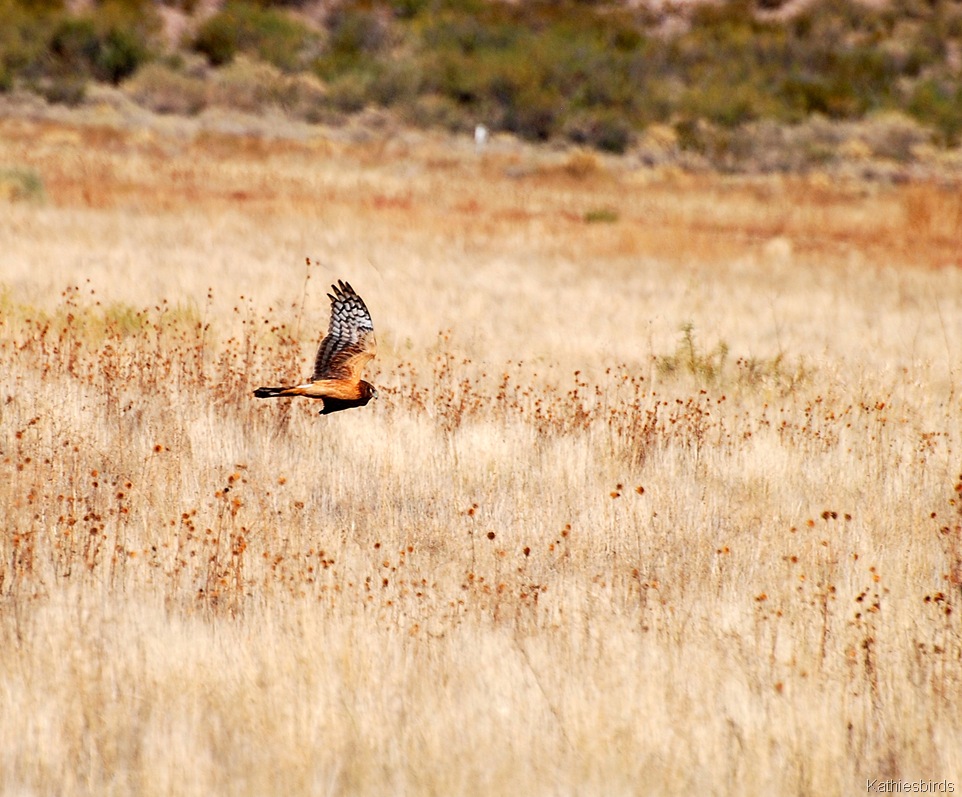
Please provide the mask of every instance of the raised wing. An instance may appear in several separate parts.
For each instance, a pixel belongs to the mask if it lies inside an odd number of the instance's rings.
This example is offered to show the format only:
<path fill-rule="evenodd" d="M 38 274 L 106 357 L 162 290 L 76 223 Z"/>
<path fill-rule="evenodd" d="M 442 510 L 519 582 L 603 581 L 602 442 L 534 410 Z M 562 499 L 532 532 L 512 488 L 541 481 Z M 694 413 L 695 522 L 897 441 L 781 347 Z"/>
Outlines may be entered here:
<path fill-rule="evenodd" d="M 362 368 L 376 355 L 376 344 L 371 316 L 363 301 L 349 284 L 339 280 L 337 285 L 332 286 L 333 294 L 328 294 L 331 301 L 331 317 L 327 335 L 322 339 L 316 356 L 312 380 L 331 379 L 359 380 Z"/>

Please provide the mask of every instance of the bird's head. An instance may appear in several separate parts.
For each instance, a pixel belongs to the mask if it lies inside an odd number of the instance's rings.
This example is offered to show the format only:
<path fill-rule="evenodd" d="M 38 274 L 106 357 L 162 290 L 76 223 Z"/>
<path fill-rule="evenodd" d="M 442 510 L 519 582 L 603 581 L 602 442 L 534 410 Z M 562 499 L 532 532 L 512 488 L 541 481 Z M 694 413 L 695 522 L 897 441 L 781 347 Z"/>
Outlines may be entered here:
<path fill-rule="evenodd" d="M 360 385 L 362 390 L 362 396 L 366 403 L 372 399 L 378 399 L 378 391 L 373 385 L 365 381 L 361 381 Z"/>

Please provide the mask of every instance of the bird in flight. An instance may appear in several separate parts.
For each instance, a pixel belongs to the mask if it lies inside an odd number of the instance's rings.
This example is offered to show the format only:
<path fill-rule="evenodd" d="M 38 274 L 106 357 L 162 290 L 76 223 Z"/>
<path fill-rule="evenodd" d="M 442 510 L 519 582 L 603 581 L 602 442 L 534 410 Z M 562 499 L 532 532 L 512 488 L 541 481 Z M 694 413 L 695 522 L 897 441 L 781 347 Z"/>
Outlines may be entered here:
<path fill-rule="evenodd" d="M 254 391 L 254 397 L 261 398 L 300 396 L 323 401 L 322 415 L 365 405 L 379 394 L 372 384 L 360 378 L 362 369 L 376 355 L 376 344 L 371 316 L 364 302 L 349 284 L 340 280 L 332 286 L 333 294 L 328 294 L 331 301 L 331 316 L 327 334 L 321 341 L 315 359 L 313 374 L 308 382 L 296 386 L 260 387 Z"/>

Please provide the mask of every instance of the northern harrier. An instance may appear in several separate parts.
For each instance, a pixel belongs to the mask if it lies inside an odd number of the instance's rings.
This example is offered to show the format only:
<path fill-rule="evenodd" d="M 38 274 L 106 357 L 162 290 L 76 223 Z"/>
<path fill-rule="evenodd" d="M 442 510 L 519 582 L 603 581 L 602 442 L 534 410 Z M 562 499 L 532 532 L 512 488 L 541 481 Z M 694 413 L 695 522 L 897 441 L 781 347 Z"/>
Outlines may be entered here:
<path fill-rule="evenodd" d="M 261 398 L 300 396 L 323 401 L 322 415 L 364 405 L 379 395 L 374 386 L 360 378 L 362 368 L 376 355 L 376 344 L 371 316 L 364 302 L 349 284 L 339 280 L 337 285 L 332 286 L 333 294 L 328 294 L 331 301 L 331 317 L 327 335 L 322 339 L 315 358 L 314 370 L 309 382 L 296 386 L 274 387 L 261 387 L 254 391 L 254 396 Z"/>

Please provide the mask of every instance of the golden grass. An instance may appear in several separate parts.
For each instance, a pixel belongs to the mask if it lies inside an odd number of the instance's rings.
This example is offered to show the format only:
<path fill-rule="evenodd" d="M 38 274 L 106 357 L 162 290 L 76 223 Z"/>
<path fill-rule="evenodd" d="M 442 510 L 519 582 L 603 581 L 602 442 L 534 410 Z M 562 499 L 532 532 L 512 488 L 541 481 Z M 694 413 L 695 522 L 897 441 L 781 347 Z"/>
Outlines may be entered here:
<path fill-rule="evenodd" d="M 623 793 L 852 794 L 874 777 L 955 781 L 962 777 L 960 589 L 962 541 L 958 368 L 962 318 L 955 198 L 933 186 L 879 188 L 797 178 L 743 180 L 632 171 L 624 163 L 497 143 L 482 157 L 468 143 L 407 134 L 356 144 L 323 132 L 277 140 L 151 126 L 141 129 L 5 119 L 0 124 L 0 161 L 40 173 L 47 201 L 2 205 L 0 325 L 0 792 L 14 794 Z M 382 397 L 363 409 L 320 419 L 308 403 L 255 402 L 255 386 L 305 374 L 327 315 L 326 286 L 335 276 L 351 280 L 372 309 L 382 350 L 370 373 Z"/>

